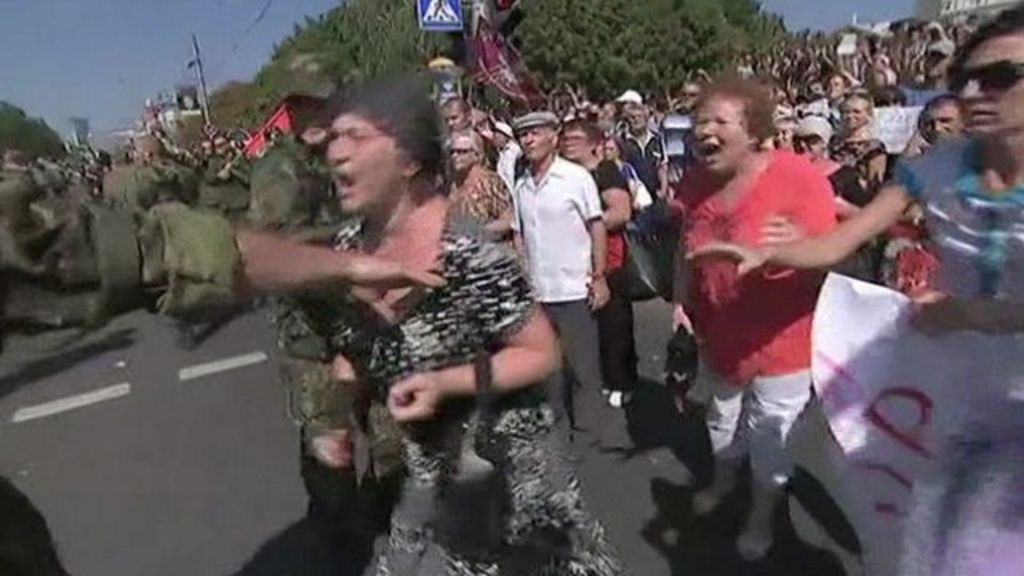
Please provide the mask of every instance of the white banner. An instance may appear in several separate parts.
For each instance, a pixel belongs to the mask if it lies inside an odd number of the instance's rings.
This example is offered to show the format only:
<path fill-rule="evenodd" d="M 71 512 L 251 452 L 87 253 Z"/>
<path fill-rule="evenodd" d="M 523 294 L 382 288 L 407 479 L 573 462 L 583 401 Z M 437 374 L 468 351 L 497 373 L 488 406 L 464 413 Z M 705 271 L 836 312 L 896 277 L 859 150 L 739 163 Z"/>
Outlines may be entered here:
<path fill-rule="evenodd" d="M 814 319 L 812 372 L 818 403 L 812 406 L 800 430 L 794 430 L 794 459 L 820 481 L 856 531 L 864 551 L 863 573 L 873 576 L 888 576 L 899 573 L 903 523 L 907 515 L 913 485 L 938 465 L 943 439 L 972 423 L 994 419 L 1000 405 L 1022 388 L 1024 345 L 1020 339 L 961 333 L 932 338 L 913 329 L 909 324 L 911 304 L 905 295 L 832 273 L 823 286 Z M 801 510 L 793 517 L 799 533 L 808 541 L 829 547 L 822 536 L 811 528 Z"/>

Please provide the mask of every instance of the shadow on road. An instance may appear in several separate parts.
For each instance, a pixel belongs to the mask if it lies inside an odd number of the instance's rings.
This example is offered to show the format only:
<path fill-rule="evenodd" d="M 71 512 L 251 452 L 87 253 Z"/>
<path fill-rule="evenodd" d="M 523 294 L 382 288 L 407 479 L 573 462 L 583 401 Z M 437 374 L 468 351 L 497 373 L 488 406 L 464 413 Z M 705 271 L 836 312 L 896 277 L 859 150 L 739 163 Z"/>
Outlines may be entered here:
<path fill-rule="evenodd" d="M 0 398 L 14 392 L 21 387 L 69 369 L 94 357 L 113 350 L 128 348 L 135 343 L 134 329 L 122 329 L 108 334 L 97 340 L 78 346 L 71 347 L 70 342 L 81 342 L 82 334 L 78 333 L 66 341 L 68 345 L 59 346 L 46 356 L 20 365 L 15 372 L 0 378 Z"/>
<path fill-rule="evenodd" d="M 365 538 L 354 538 L 348 533 L 325 521 L 310 517 L 306 517 L 289 526 L 264 544 L 246 564 L 243 568 L 231 576 L 272 576 L 289 575 L 318 576 L 361 575 L 370 561 L 371 546 L 366 543 Z"/>
<path fill-rule="evenodd" d="M 699 415 L 680 415 L 676 408 L 671 393 L 661 384 L 649 379 L 642 379 L 639 387 L 627 409 L 630 435 L 634 448 L 622 452 L 623 459 L 632 459 L 656 449 L 668 448 L 698 482 L 709 479 L 711 465 L 710 446 L 703 420 Z"/>
<path fill-rule="evenodd" d="M 699 576 L 704 575 L 728 576 L 812 574 L 816 576 L 843 576 L 843 569 L 832 554 L 803 544 L 796 536 L 789 521 L 788 507 L 781 505 L 776 515 L 776 545 L 766 559 L 757 563 L 745 563 L 734 550 L 734 541 L 749 507 L 749 492 L 741 488 L 710 517 L 698 518 L 692 514 L 691 501 L 694 489 L 710 482 L 713 465 L 710 446 L 702 415 L 679 415 L 668 389 L 655 382 L 645 379 L 630 405 L 628 417 L 635 448 L 622 456 L 628 459 L 658 448 L 668 448 L 690 473 L 693 484 L 681 485 L 662 478 L 653 478 L 650 483 L 651 497 L 656 509 L 655 515 L 640 531 L 645 541 L 668 560 L 673 575 Z M 804 474 L 798 474 L 793 487 L 796 496 L 814 517 L 833 520 L 830 499 L 823 498 L 819 489 Z M 749 478 L 744 478 L 739 485 L 749 486 Z"/>
<path fill-rule="evenodd" d="M 26 495 L 22 492 L 6 477 L 0 476 L 0 572 L 6 576 L 67 576 L 59 558 L 49 527 L 45 518 Z"/>

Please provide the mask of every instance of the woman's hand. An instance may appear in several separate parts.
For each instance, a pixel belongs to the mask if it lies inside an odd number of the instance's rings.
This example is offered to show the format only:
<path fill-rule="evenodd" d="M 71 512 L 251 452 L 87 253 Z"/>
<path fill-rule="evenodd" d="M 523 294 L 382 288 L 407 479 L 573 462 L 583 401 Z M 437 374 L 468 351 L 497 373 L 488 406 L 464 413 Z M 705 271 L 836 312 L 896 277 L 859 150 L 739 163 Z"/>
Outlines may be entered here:
<path fill-rule="evenodd" d="M 751 248 L 737 244 L 721 242 L 712 242 L 694 250 L 686 256 L 690 261 L 708 258 L 713 259 L 731 259 L 737 261 L 737 272 L 741 277 L 764 266 L 769 260 L 771 256 L 770 250 L 763 248 Z"/>
<path fill-rule="evenodd" d="M 592 279 L 588 287 L 588 301 L 591 311 L 597 311 L 605 307 L 611 299 L 611 292 L 606 280 L 603 276 Z"/>
<path fill-rule="evenodd" d="M 412 375 L 392 386 L 389 392 L 387 403 L 390 413 L 398 423 L 403 423 L 431 420 L 437 415 L 446 395 L 443 389 L 443 383 L 437 372 L 425 372 Z"/>
<path fill-rule="evenodd" d="M 784 216 L 773 215 L 766 219 L 761 229 L 761 246 L 774 246 L 798 241 L 805 238 L 804 230 L 792 223 L 790 219 Z"/>
<path fill-rule="evenodd" d="M 684 308 L 681 304 L 675 304 L 673 307 L 673 330 L 677 329 L 681 327 L 685 328 L 691 335 L 695 332 L 692 323 Z"/>
<path fill-rule="evenodd" d="M 328 468 L 338 470 L 351 468 L 354 460 L 354 451 L 351 431 L 344 429 L 333 429 L 317 433 L 309 439 L 309 449 L 312 456 L 319 462 Z"/>
<path fill-rule="evenodd" d="M 332 374 L 335 380 L 341 383 L 346 384 L 357 381 L 357 377 L 353 366 L 347 358 L 340 354 L 334 357 L 332 364 Z"/>

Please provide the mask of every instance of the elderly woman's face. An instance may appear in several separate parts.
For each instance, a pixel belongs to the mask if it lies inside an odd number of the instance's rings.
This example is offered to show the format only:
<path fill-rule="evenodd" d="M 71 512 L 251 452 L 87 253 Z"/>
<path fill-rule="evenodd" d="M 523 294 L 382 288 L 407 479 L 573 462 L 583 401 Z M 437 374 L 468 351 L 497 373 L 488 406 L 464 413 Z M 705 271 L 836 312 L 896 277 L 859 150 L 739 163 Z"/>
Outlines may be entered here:
<path fill-rule="evenodd" d="M 783 120 L 776 122 L 776 134 L 774 138 L 775 149 L 781 150 L 794 151 L 794 134 L 796 126 L 794 121 L 790 120 Z"/>
<path fill-rule="evenodd" d="M 472 137 L 460 133 L 452 138 L 449 150 L 452 168 L 456 174 L 467 174 L 473 167 L 481 162 L 483 158 L 482 152 Z"/>
<path fill-rule="evenodd" d="M 415 175 L 418 168 L 399 147 L 395 138 L 379 129 L 375 124 L 356 114 L 347 113 L 339 116 L 331 123 L 326 157 L 331 170 L 336 192 L 343 211 L 347 213 L 363 215 L 391 206 L 395 196 L 401 194 L 408 179 Z"/>
<path fill-rule="evenodd" d="M 697 153 L 702 164 L 714 173 L 734 173 L 754 149 L 755 142 L 746 124 L 744 110 L 745 104 L 740 100 L 718 97 L 714 97 L 705 101 L 697 108 L 696 115 L 695 134 L 697 138 Z"/>
<path fill-rule="evenodd" d="M 861 129 L 870 124 L 872 120 L 870 103 L 863 99 L 854 97 L 849 99 L 842 104 L 841 111 L 844 126 L 848 132 L 854 132 Z"/>

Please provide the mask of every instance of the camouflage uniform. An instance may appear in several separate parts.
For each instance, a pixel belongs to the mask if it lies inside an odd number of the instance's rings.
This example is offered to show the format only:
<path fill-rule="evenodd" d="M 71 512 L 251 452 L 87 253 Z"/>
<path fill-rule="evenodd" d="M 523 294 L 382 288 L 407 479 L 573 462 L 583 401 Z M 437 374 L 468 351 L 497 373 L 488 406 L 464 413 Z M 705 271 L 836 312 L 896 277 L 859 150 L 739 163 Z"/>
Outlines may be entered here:
<path fill-rule="evenodd" d="M 217 155 L 211 158 L 204 169 L 199 188 L 198 206 L 215 210 L 233 220 L 240 220 L 244 218 L 249 208 L 250 198 L 249 166 L 243 157 L 230 161 L 225 156 Z"/>
<path fill-rule="evenodd" d="M 104 198 L 114 204 L 133 210 L 146 211 L 158 204 L 172 202 L 194 203 L 198 192 L 198 179 L 191 168 L 169 161 L 159 161 L 153 163 L 115 166 L 105 177 L 103 184 Z"/>
<path fill-rule="evenodd" d="M 329 200 L 329 181 L 324 170 L 318 167 L 318 162 L 322 162 L 303 145 L 291 138 L 283 137 L 277 141 L 259 158 L 253 163 L 250 179 L 250 198 L 248 220 L 257 228 L 275 230 L 293 230 L 315 224 Z"/>
<path fill-rule="evenodd" d="M 236 279 L 241 261 L 230 220 L 211 211 L 194 209 L 172 200 L 179 191 L 180 178 L 155 179 L 164 168 L 141 165 L 116 170 L 107 200 L 87 201 L 48 223 L 39 218 L 32 206 L 45 195 L 26 172 L 4 172 L 0 178 L 0 277 L 16 269 L 64 289 L 71 288 L 86 292 L 83 303 L 73 314 L 67 314 L 59 324 L 92 324 L 140 306 L 181 319 L 237 306 Z M 282 362 L 282 378 L 288 391 L 289 413 L 301 428 L 304 440 L 320 431 L 343 428 L 357 430 L 355 469 L 338 471 L 326 468 L 310 456 L 305 440 L 302 444 L 302 473 L 310 495 L 310 511 L 325 512 L 329 521 L 364 531 L 367 521 L 385 522 L 402 467 L 398 432 L 385 407 L 353 398 L 350 390 L 335 383 L 330 370 L 332 355 L 327 343 L 331 323 L 323 315 L 334 296 L 308 293 L 281 301 L 277 316 L 279 342 L 287 357 Z M 268 204 L 292 209 L 263 212 L 276 215 L 273 221 L 262 221 L 268 227 L 300 233 L 321 222 L 322 203 L 277 198 Z M 280 188 L 262 187 L 259 194 L 313 192 L 315 183 L 286 183 Z M 303 309 L 326 322 L 315 330 L 291 321 Z M 327 199 L 327 182 L 322 180 L 318 192 Z M 332 234 L 318 234 L 329 240 Z"/>
<path fill-rule="evenodd" d="M 299 319 L 312 316 L 326 320 L 330 317 L 330 303 L 313 294 L 279 299 L 276 308 L 277 342 L 285 357 L 281 361 L 281 379 L 288 392 L 290 414 L 301 430 L 302 441 L 300 451 L 302 477 L 310 498 L 310 513 L 349 528 L 365 528 L 364 524 L 385 521 L 402 467 L 400 451 L 400 434 L 384 406 L 369 403 L 369 399 L 355 399 L 333 379 L 331 369 L 332 355 L 327 342 L 330 329 L 329 322 L 313 327 Z M 292 138 L 282 136 L 252 167 L 249 222 L 258 228 L 305 234 L 309 241 L 329 242 L 342 222 L 330 197 L 330 182 L 326 165 L 322 158 Z M 335 470 L 323 465 L 310 452 L 310 441 L 320 433 L 339 429 L 354 430 L 355 466 L 353 470 Z"/>

